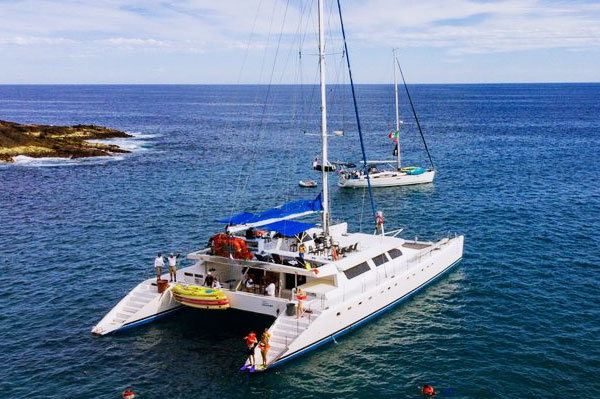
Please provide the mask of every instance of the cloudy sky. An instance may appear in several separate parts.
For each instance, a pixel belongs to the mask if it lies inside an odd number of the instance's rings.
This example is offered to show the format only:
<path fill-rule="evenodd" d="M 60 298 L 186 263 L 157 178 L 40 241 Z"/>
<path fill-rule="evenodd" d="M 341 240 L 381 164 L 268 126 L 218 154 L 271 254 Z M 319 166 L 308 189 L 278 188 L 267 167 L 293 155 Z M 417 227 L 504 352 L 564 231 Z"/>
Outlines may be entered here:
<path fill-rule="evenodd" d="M 60 0 L 0 0 L 0 84 L 53 83 L 185 83 L 313 83 L 316 61 L 316 0 L 102 0 L 90 1 Z M 600 1 L 519 0 L 341 0 L 355 79 L 358 83 L 388 83 L 391 78 L 391 49 L 396 48 L 407 79 L 412 83 L 545 82 L 600 82 Z M 327 28 L 331 34 L 328 43 L 328 74 L 339 81 L 339 24 L 332 0 L 327 0 Z M 302 61 L 297 60 L 299 48 L 303 53 Z"/>

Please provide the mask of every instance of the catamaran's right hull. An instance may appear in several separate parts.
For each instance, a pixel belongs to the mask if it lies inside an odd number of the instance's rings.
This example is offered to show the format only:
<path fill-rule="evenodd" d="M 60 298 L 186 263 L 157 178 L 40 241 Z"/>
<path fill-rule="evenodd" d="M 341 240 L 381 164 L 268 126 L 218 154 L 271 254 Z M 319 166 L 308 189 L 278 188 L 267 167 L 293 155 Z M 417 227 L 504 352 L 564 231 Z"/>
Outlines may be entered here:
<path fill-rule="evenodd" d="M 365 286 L 364 290 L 355 296 L 348 292 L 344 298 L 333 299 L 326 304 L 327 308 L 323 310 L 322 314 L 311 323 L 306 330 L 293 341 L 288 350 L 272 363 L 269 368 L 279 365 L 319 347 L 329 342 L 378 316 L 412 296 L 454 268 L 462 258 L 463 252 L 464 236 L 459 236 L 452 239 L 418 259 L 404 261 L 392 267 L 388 272 L 388 277 L 380 279 L 378 283 L 374 281 L 372 287 Z M 352 295 L 352 299 L 347 298 Z"/>
<path fill-rule="evenodd" d="M 388 172 L 376 173 L 370 176 L 371 187 L 386 187 L 410 185 L 432 183 L 435 176 L 435 170 L 430 170 L 418 175 L 411 175 L 400 172 Z M 363 188 L 368 186 L 366 178 L 362 177 L 361 178 L 351 179 L 340 178 L 338 184 L 341 188 Z"/>

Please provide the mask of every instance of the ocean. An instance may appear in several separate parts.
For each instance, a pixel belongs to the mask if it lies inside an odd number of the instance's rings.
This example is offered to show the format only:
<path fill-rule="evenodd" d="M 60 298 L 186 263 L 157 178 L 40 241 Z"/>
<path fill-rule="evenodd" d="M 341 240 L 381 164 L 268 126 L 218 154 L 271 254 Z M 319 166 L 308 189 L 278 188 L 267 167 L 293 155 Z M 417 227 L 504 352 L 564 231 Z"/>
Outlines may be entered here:
<path fill-rule="evenodd" d="M 433 185 L 376 189 L 376 208 L 384 212 L 387 229 L 404 228 L 403 237 L 435 238 L 451 232 L 465 234 L 464 258 L 459 267 L 395 309 L 338 340 L 270 372 L 252 375 L 238 371 L 246 356 L 242 338 L 249 329 L 268 325 L 270 319 L 234 311 L 218 312 L 186 310 L 154 323 L 111 336 L 93 337 L 89 331 L 133 286 L 153 273 L 152 262 L 156 252 L 191 251 L 204 247 L 209 237 L 223 228 L 216 219 L 238 212 L 262 209 L 293 200 L 316 197 L 318 190 L 298 188 L 298 180 L 319 178 L 310 165 L 320 149 L 318 105 L 314 86 L 0 86 L 0 119 L 23 123 L 103 125 L 133 133 L 133 139 L 113 140 L 133 153 L 115 157 L 74 160 L 19 158 L 14 165 L 0 165 L 0 309 L 0 334 L 2 338 L 0 390 L 6 398 L 118 398 L 128 386 L 141 398 L 319 398 L 420 398 L 419 385 L 431 384 L 447 398 L 592 398 L 600 395 L 600 250 L 597 239 L 600 222 L 600 84 L 499 84 L 491 85 L 411 85 L 411 93 L 438 173 Z M 368 158 L 393 158 L 388 132 L 394 125 L 392 85 L 359 85 L 357 90 Z M 346 87 L 329 89 L 330 130 L 344 130 L 344 136 L 330 138 L 330 158 L 358 162 L 361 150 Z M 348 221 L 350 230 L 372 231 L 370 203 L 364 190 L 342 190 L 331 180 L 332 219 Z M 428 165 L 413 118 L 403 100 L 401 141 L 404 165 Z"/>

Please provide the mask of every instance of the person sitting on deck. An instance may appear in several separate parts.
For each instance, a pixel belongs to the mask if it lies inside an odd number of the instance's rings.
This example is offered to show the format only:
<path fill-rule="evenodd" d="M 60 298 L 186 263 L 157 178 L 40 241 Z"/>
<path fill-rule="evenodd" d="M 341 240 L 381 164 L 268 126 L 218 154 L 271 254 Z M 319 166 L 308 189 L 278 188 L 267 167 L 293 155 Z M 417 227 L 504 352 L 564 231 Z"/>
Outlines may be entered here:
<path fill-rule="evenodd" d="M 219 282 L 218 278 L 215 277 L 211 285 L 212 288 L 215 289 L 220 289 L 222 288 L 222 284 Z"/>
<path fill-rule="evenodd" d="M 252 289 L 254 285 L 254 283 L 252 277 L 248 276 L 247 277 L 243 283 L 245 288 L 247 292 L 250 292 Z"/>
<path fill-rule="evenodd" d="M 208 271 L 207 275 L 204 281 L 204 285 L 209 287 L 213 287 L 212 286 L 214 279 L 214 275 L 213 277 L 210 271 Z"/>

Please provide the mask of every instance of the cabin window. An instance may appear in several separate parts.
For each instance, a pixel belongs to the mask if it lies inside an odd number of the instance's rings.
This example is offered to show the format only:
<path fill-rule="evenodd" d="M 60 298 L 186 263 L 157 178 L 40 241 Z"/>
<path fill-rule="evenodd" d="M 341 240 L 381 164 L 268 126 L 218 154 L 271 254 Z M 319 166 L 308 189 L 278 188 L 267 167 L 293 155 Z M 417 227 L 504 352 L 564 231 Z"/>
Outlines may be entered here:
<path fill-rule="evenodd" d="M 399 257 L 403 254 L 402 253 L 399 249 L 394 248 L 394 249 L 389 250 L 388 253 L 391 259 L 394 259 Z"/>
<path fill-rule="evenodd" d="M 370 268 L 366 262 L 364 262 L 360 264 L 344 271 L 345 274 L 348 279 L 351 279 L 360 275 L 370 270 Z"/>
<path fill-rule="evenodd" d="M 385 254 L 381 254 L 373 258 L 372 259 L 372 260 L 376 266 L 379 266 L 383 264 L 384 263 L 388 262 L 388 259 Z"/>

